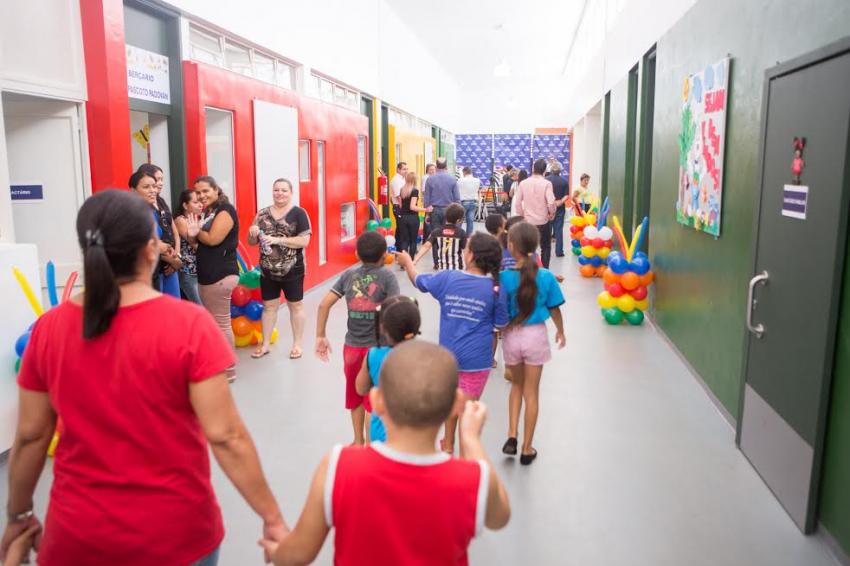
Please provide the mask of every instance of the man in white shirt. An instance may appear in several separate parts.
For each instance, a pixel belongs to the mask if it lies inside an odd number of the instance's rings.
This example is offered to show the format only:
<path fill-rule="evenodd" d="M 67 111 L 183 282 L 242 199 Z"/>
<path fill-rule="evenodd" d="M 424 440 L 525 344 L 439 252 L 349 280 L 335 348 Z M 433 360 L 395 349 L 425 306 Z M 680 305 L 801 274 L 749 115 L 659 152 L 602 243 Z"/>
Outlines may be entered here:
<path fill-rule="evenodd" d="M 402 161 L 397 164 L 396 173 L 391 180 L 389 186 L 390 198 L 393 205 L 393 213 L 397 220 L 401 209 L 401 202 L 400 195 L 402 187 L 406 184 L 405 179 L 408 173 L 407 163 Z"/>
<path fill-rule="evenodd" d="M 466 230 L 467 236 L 471 236 L 474 229 L 474 216 L 478 201 L 479 196 L 480 180 L 472 174 L 471 167 L 465 167 L 461 170 L 463 175 L 458 182 L 458 190 L 460 195 L 461 203 L 465 210 Z"/>

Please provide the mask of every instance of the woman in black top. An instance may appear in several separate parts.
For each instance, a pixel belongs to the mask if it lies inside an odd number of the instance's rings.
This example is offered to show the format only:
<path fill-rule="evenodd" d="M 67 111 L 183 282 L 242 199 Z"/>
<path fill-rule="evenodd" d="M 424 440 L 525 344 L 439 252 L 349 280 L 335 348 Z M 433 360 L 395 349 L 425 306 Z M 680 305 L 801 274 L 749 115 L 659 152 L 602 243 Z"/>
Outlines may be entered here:
<path fill-rule="evenodd" d="M 405 179 L 405 184 L 400 191 L 401 204 L 396 233 L 396 247 L 398 252 L 407 251 L 413 258 L 416 254 L 418 233 L 420 225 L 419 213 L 428 211 L 419 205 L 419 190 L 415 188 L 417 179 L 415 173 L 409 172 Z"/>
<path fill-rule="evenodd" d="M 234 338 L 231 326 L 230 313 L 231 293 L 238 283 L 238 266 L 236 256 L 238 241 L 238 220 L 236 211 L 212 176 L 201 176 L 195 182 L 194 187 L 204 208 L 204 215 L 201 219 L 187 218 L 187 231 L 191 243 L 197 243 L 196 257 L 199 295 L 202 303 L 212 315 L 230 343 L 234 345 Z M 236 378 L 232 367 L 228 372 L 228 376 L 231 381 Z"/>
<path fill-rule="evenodd" d="M 272 189 L 273 205 L 260 210 L 248 232 L 248 244 L 260 246 L 261 292 L 263 303 L 262 325 L 263 329 L 263 341 L 251 356 L 258 359 L 268 353 L 271 335 L 277 321 L 281 293 L 283 293 L 288 305 L 293 336 L 293 344 L 289 354 L 290 359 L 299 359 L 302 355 L 301 341 L 303 336 L 305 319 L 303 308 L 305 265 L 303 250 L 309 245 L 312 231 L 308 215 L 304 209 L 294 205 L 292 185 L 289 180 L 281 178 L 274 181 Z"/>

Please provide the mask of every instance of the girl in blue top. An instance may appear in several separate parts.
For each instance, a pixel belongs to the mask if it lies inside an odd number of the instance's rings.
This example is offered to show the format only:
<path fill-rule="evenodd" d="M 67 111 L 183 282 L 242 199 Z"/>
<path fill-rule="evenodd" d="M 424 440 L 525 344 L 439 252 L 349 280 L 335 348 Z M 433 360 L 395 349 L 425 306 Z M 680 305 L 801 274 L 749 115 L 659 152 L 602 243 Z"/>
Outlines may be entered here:
<path fill-rule="evenodd" d="M 467 400 L 478 400 L 482 394 L 491 370 L 494 331 L 508 325 L 507 297 L 499 285 L 499 274 L 501 262 L 501 248 L 497 240 L 491 235 L 479 232 L 469 239 L 463 252 L 464 270 L 448 270 L 419 275 L 408 255 L 403 253 L 398 256 L 398 262 L 406 271 L 411 281 L 421 291 L 429 293 L 440 303 L 441 309 L 439 343 L 454 354 L 458 365 L 458 386 Z M 445 437 L 442 442 L 443 451 L 453 453 L 457 415 L 451 415 L 445 423 Z"/>
<path fill-rule="evenodd" d="M 532 464 L 538 452 L 531 446 L 538 415 L 539 385 L 544 364 L 552 358 L 545 321 L 551 317 L 556 327 L 556 342 L 559 349 L 564 348 L 565 340 L 560 306 L 565 302 L 556 278 L 548 269 L 538 267 L 533 255 L 539 244 L 539 232 L 536 226 L 523 222 L 512 226 L 508 233 L 508 249 L 516 262 L 516 267 L 500 272 L 500 282 L 508 297 L 508 312 L 511 320 L 503 339 L 503 355 L 512 382 L 509 403 L 509 428 L 508 439 L 503 447 L 503 453 L 513 455 L 517 453 L 517 435 L 519 416 L 524 401 L 525 405 L 524 432 L 520 463 L 524 465 Z"/>
<path fill-rule="evenodd" d="M 379 387 L 380 370 L 384 360 L 394 346 L 404 341 L 412 339 L 420 333 L 421 316 L 416 301 L 408 297 L 396 295 L 384 300 L 377 308 L 376 331 L 378 335 L 377 342 L 387 344 L 387 346 L 370 347 L 354 384 L 358 395 L 367 395 L 372 387 Z M 386 441 L 386 432 L 380 417 L 372 412 L 367 442 Z"/>

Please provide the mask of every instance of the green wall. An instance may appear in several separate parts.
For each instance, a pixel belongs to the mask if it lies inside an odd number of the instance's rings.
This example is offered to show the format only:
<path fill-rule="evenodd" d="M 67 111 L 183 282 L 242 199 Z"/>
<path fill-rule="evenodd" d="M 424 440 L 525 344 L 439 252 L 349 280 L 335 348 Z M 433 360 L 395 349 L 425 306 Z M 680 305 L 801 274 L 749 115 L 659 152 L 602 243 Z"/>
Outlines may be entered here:
<path fill-rule="evenodd" d="M 850 3 L 845 0 L 746 2 L 735 0 L 701 0 L 657 42 L 657 68 L 653 131 L 650 254 L 657 275 L 653 313 L 660 327 L 684 355 L 733 419 L 738 419 L 745 323 L 746 287 L 752 271 L 753 240 L 753 212 L 758 186 L 758 154 L 764 75 L 765 69 L 850 35 Z M 682 83 L 688 73 L 695 72 L 728 55 L 732 58 L 731 79 L 727 120 L 721 236 L 717 239 L 677 224 L 675 217 L 678 170 L 677 137 L 679 133 Z M 846 551 L 850 552 L 850 345 L 850 273 L 845 280 L 846 315 L 839 335 L 837 362 L 826 442 L 820 520 Z M 628 76 L 611 90 L 607 186 L 613 212 L 622 215 L 627 174 Z"/>

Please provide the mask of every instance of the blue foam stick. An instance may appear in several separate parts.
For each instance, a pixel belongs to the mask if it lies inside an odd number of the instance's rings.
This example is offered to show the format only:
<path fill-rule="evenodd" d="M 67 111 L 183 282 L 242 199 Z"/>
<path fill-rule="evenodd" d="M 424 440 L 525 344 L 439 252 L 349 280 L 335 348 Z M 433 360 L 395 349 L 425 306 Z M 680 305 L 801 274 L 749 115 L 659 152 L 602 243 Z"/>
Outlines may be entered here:
<path fill-rule="evenodd" d="M 245 272 L 249 271 L 249 270 L 244 260 L 238 250 L 237 250 L 236 254 L 237 256 L 237 260 L 240 265 Z"/>
<path fill-rule="evenodd" d="M 606 223 L 610 207 L 608 197 L 606 196 L 597 219 L 597 229 L 601 229 Z"/>
<path fill-rule="evenodd" d="M 49 300 L 51 307 L 57 306 L 59 302 L 55 278 L 55 267 L 52 261 L 48 261 L 46 265 L 46 278 Z"/>
<path fill-rule="evenodd" d="M 647 231 L 648 227 L 648 217 L 644 217 L 644 218 L 641 224 L 642 228 L 638 237 L 638 240 L 635 246 L 635 250 L 636 252 L 640 250 L 642 242 Z"/>

